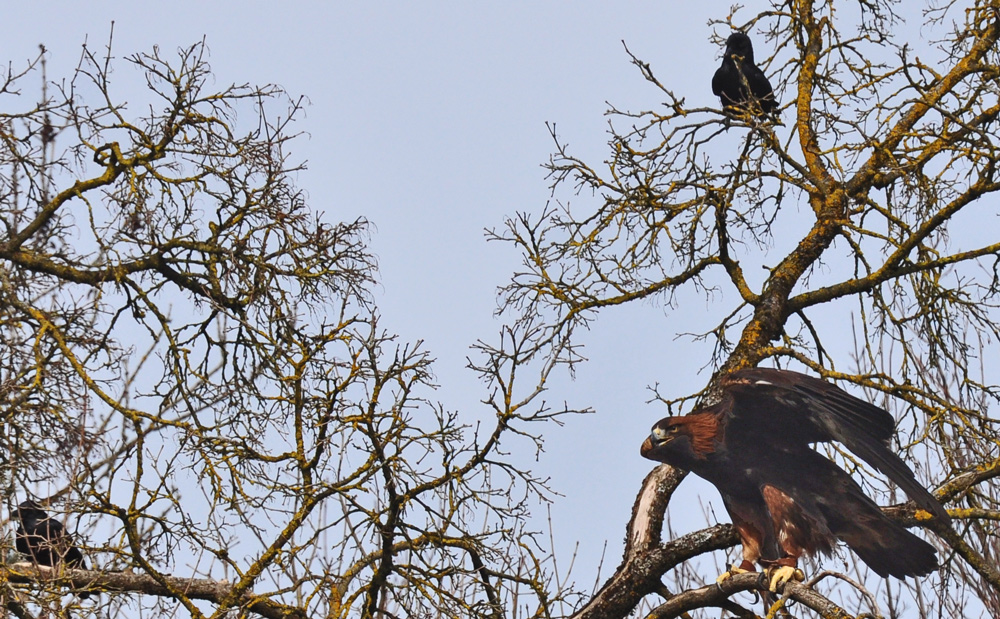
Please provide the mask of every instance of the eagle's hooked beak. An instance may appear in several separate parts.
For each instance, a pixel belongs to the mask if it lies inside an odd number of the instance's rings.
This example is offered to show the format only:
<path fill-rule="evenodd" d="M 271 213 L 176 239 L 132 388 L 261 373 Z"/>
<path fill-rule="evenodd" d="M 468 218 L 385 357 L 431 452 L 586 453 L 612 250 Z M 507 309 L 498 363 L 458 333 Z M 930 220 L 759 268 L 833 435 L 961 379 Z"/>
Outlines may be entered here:
<path fill-rule="evenodd" d="M 654 426 L 650 434 L 643 443 L 640 450 L 641 455 L 645 456 L 651 451 L 668 441 L 672 436 L 658 426 Z"/>

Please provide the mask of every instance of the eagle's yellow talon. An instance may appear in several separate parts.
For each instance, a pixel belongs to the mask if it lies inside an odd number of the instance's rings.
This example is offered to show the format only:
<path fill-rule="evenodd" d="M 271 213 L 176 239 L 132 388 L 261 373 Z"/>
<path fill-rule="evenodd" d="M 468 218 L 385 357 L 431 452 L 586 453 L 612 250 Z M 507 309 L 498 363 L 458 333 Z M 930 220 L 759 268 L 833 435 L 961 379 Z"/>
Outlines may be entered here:
<path fill-rule="evenodd" d="M 783 585 L 792 580 L 800 582 L 804 580 L 804 574 L 800 569 L 789 566 L 782 566 L 768 569 L 769 585 L 770 592 L 777 592 L 778 585 Z"/>
<path fill-rule="evenodd" d="M 727 570 L 727 571 L 718 576 L 716 580 L 717 583 L 721 583 L 736 575 L 750 572 L 752 570 L 742 569 L 742 568 L 730 565 Z"/>

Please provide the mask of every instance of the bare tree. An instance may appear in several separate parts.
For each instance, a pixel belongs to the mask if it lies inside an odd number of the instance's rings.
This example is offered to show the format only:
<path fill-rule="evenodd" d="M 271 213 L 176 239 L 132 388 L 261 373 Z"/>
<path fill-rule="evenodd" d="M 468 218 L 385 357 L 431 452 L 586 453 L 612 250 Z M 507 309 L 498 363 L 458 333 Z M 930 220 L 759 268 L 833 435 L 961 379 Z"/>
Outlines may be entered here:
<path fill-rule="evenodd" d="M 370 292 L 377 274 L 365 220 L 335 222 L 311 207 L 293 179 L 305 167 L 290 156 L 302 103 L 274 86 L 215 88 L 203 43 L 166 55 L 157 50 L 116 61 L 110 51 L 86 49 L 70 79 L 45 83 L 40 102 L 24 107 L 25 93 L 43 74 L 45 52 L 22 69 L 9 69 L 0 86 L 0 282 L 2 437 L 0 472 L 9 503 L 32 497 L 77 535 L 91 570 L 36 566 L 20 556 L 5 566 L 0 599 L 10 613 L 25 618 L 79 604 L 73 615 L 130 616 L 398 617 L 538 615 L 568 599 L 553 577 L 552 562 L 525 516 L 529 501 L 550 494 L 544 482 L 507 455 L 512 448 L 536 448 L 541 422 L 571 411 L 550 407 L 540 396 L 559 355 L 533 356 L 540 325 L 528 318 L 503 329 L 495 344 L 479 343 L 471 364 L 482 376 L 484 410 L 462 416 L 435 403 L 431 358 L 419 343 L 403 343 L 381 326 Z M 140 86 L 125 98 L 109 79 L 117 67 L 115 85 L 133 78 Z M 92 592 L 86 603 L 67 595 L 69 587 Z"/>
<path fill-rule="evenodd" d="M 926 581 L 874 583 L 862 568 L 818 571 L 783 594 L 822 616 L 963 616 L 969 607 L 999 613 L 997 450 L 996 385 L 998 242 L 994 240 L 995 128 L 1000 106 L 1000 7 L 994 2 L 932 4 L 917 16 L 886 0 L 843 5 L 792 0 L 745 19 L 736 10 L 715 26 L 720 42 L 735 28 L 757 36 L 757 60 L 776 86 L 783 123 L 729 117 L 717 108 L 691 108 L 638 57 L 633 62 L 666 104 L 638 114 L 615 109 L 609 161 L 598 167 L 575 157 L 559 140 L 550 167 L 557 197 L 578 193 L 595 197 L 514 218 L 493 237 L 519 246 L 526 264 L 504 289 L 505 326 L 497 339 L 477 343 L 469 365 L 482 377 L 484 410 L 458 413 L 435 402 L 431 358 L 419 343 L 402 343 L 382 326 L 370 293 L 377 275 L 364 220 L 334 223 L 311 206 L 292 180 L 305 166 L 291 157 L 302 102 L 272 86 L 213 88 L 204 43 L 166 55 L 157 50 L 127 58 L 147 97 L 124 97 L 113 88 L 111 50 L 86 50 L 68 81 L 43 82 L 39 103 L 24 105 L 24 92 L 44 70 L 44 56 L 6 73 L 0 85 L 0 268 L 2 479 L 9 502 L 33 497 L 78 535 L 91 570 L 36 566 L 18 557 L 4 566 L 0 600 L 15 617 L 35 617 L 73 607 L 73 614 L 304 617 L 539 616 L 624 617 L 645 603 L 656 617 L 753 612 L 730 595 L 757 587 L 752 575 L 737 576 L 720 587 L 702 587 L 689 563 L 738 542 L 727 524 L 663 541 L 665 515 L 684 472 L 657 466 L 639 487 L 620 568 L 592 598 L 579 597 L 556 578 L 552 557 L 528 520 L 529 500 L 550 494 L 545 482 L 508 454 L 517 440 L 535 448 L 547 420 L 573 411 L 548 405 L 542 396 L 553 369 L 581 361 L 574 333 L 607 307 L 655 298 L 670 306 L 689 290 L 711 293 L 719 320 L 706 334 L 704 364 L 721 373 L 767 361 L 807 368 L 896 410 L 900 446 L 957 521 L 954 531 L 928 524 L 905 502 L 885 511 L 938 543 L 943 569 Z M 694 394 L 662 393 L 668 410 L 712 397 L 712 383 Z M 848 348 L 830 315 L 855 317 L 856 349 Z M 915 22 L 928 45 L 903 38 Z M 891 504 L 892 489 L 865 482 Z M 71 589 L 92 591 L 86 602 L 67 594 Z"/>
<path fill-rule="evenodd" d="M 956 531 L 917 520 L 911 503 L 892 506 L 887 511 L 910 527 L 928 527 L 944 564 L 936 576 L 918 582 L 874 582 L 860 569 L 826 574 L 784 593 L 822 616 L 929 616 L 997 615 L 1000 586 L 998 521 L 1000 510 L 996 367 L 1000 320 L 1000 236 L 997 232 L 997 117 L 1000 112 L 1000 5 L 996 2 L 932 2 L 923 7 L 883 0 L 854 2 L 788 0 L 751 17 L 736 9 L 713 26 L 719 45 L 734 29 L 755 35 L 757 61 L 776 86 L 783 122 L 727 117 L 721 109 L 688 107 L 683 94 L 657 80 L 654 65 L 633 56 L 634 64 L 666 103 L 639 113 L 613 109 L 609 156 L 600 166 L 577 158 L 552 131 L 557 149 L 549 165 L 556 202 L 539 216 L 521 215 L 493 237 L 519 246 L 525 265 L 504 290 L 504 311 L 545 325 L 536 350 L 572 364 L 581 359 L 574 334 L 581 325 L 599 330 L 595 320 L 602 309 L 643 300 L 660 300 L 683 323 L 676 299 L 697 290 L 710 296 L 718 322 L 698 338 L 707 345 L 703 363 L 719 374 L 765 362 L 803 368 L 848 386 L 897 411 L 900 447 L 956 518 Z M 619 569 L 574 616 L 624 618 L 642 603 L 654 605 L 653 617 L 675 617 L 696 609 L 721 607 L 743 617 L 753 613 L 728 595 L 754 586 L 750 579 L 704 590 L 673 568 L 738 541 L 725 524 L 671 540 L 661 540 L 665 511 L 683 474 L 664 465 L 654 470 L 642 484 L 628 528 L 625 553 Z M 662 393 L 669 410 L 713 397 L 712 384 L 695 394 Z M 842 344 L 849 316 L 856 330 L 856 350 Z M 889 489 L 868 481 L 874 492 L 891 502 Z"/>

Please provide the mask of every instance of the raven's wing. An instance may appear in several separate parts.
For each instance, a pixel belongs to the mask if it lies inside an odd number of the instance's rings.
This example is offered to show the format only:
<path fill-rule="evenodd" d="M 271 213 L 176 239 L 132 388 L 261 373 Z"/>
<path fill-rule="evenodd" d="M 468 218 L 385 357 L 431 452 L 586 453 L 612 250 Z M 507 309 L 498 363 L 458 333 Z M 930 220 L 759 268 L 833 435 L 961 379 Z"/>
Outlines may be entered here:
<path fill-rule="evenodd" d="M 802 447 L 815 442 L 838 441 L 863 460 L 890 478 L 920 507 L 946 523 L 950 519 L 943 507 L 915 478 L 911 470 L 889 447 L 895 428 L 893 417 L 883 409 L 849 394 L 836 386 L 820 379 L 791 371 L 766 368 L 754 368 L 735 372 L 720 380 L 724 390 L 733 400 L 726 426 L 727 433 L 739 433 L 744 428 L 753 436 L 772 435 L 771 442 L 792 442 Z"/>
<path fill-rule="evenodd" d="M 62 538 L 65 534 L 65 530 L 63 524 L 58 520 L 52 517 L 47 517 L 38 523 L 36 529 L 44 529 L 42 533 L 48 540 L 53 541 Z"/>
<path fill-rule="evenodd" d="M 752 94 L 757 100 L 761 102 L 762 107 L 767 111 L 767 105 L 776 105 L 772 87 L 768 79 L 761 69 L 754 64 L 747 62 L 743 62 L 741 68 L 749 86 Z"/>
<path fill-rule="evenodd" d="M 731 80 L 730 73 L 732 72 L 728 70 L 727 64 L 723 62 L 722 66 L 718 69 L 713 76 L 712 83 L 712 89 L 714 94 L 721 97 Z"/>

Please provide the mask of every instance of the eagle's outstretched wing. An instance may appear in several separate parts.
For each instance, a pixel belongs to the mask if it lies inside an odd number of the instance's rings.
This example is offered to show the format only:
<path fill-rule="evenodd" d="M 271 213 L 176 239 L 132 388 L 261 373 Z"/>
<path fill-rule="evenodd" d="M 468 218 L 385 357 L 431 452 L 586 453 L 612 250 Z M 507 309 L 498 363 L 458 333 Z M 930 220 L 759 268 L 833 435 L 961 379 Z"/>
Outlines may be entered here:
<path fill-rule="evenodd" d="M 949 522 L 950 518 L 939 502 L 917 481 L 909 468 L 889 446 L 895 429 L 893 417 L 885 410 L 854 396 L 826 381 L 793 371 L 764 368 L 752 368 L 733 373 L 721 379 L 722 388 L 732 400 L 727 427 L 728 433 L 737 434 L 745 427 L 756 433 L 766 432 L 781 435 L 784 441 L 794 441 L 803 445 L 819 442 L 838 441 L 867 463 L 884 474 L 895 483 L 922 509 L 944 522 Z"/>

